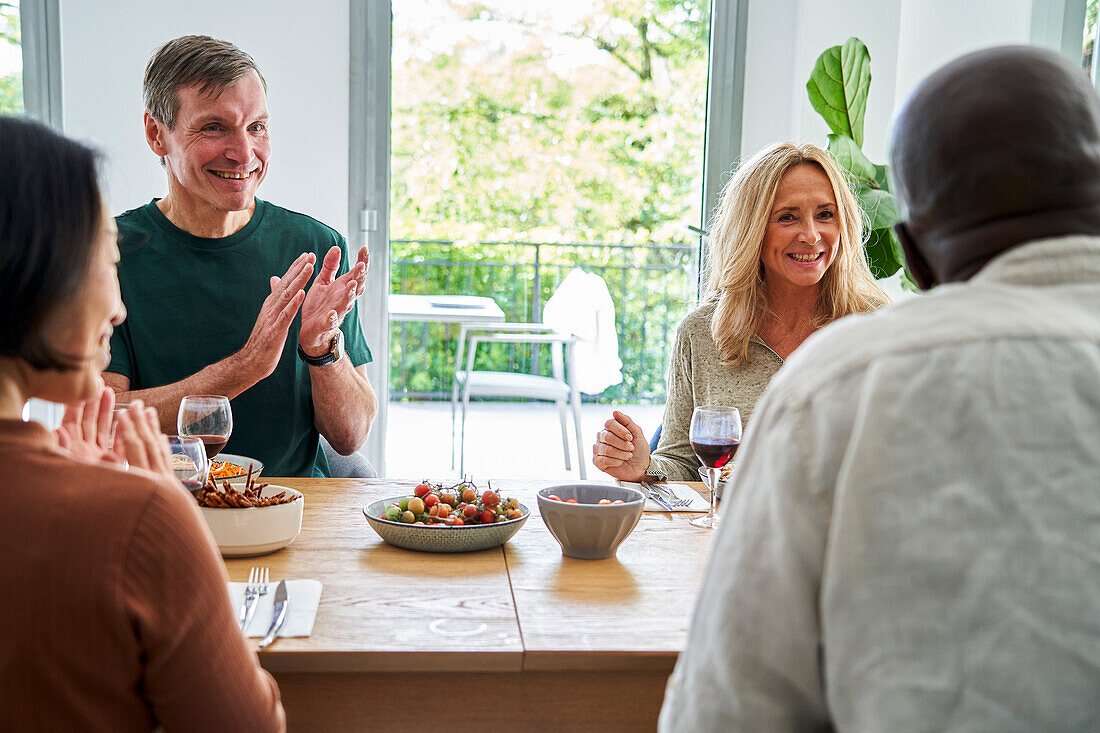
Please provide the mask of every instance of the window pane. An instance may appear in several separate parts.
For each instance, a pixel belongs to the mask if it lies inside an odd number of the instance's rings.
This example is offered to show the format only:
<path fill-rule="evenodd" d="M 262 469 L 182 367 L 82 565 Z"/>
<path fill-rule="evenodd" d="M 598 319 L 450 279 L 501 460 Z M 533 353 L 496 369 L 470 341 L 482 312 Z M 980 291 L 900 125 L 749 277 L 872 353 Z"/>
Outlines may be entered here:
<path fill-rule="evenodd" d="M 391 196 L 392 292 L 491 295 L 513 321 L 539 321 L 541 306 L 574 265 L 603 276 L 615 301 L 624 383 L 604 392 L 604 400 L 663 400 L 668 349 L 676 324 L 696 294 L 697 240 L 686 225 L 700 226 L 709 32 L 709 0 L 559 0 L 553 3 L 516 3 L 511 0 L 406 0 L 394 4 Z M 390 383 L 394 396 L 449 395 L 452 349 L 441 326 L 394 332 Z M 548 359 L 535 365 L 529 354 L 510 348 L 479 368 L 546 371 Z"/>
<path fill-rule="evenodd" d="M 19 6 L 18 0 L 0 1 L 0 114 L 22 113 L 24 109 L 22 78 L 21 40 Z"/>
<path fill-rule="evenodd" d="M 1086 72 L 1091 74 L 1092 63 L 1092 59 L 1094 51 L 1095 29 L 1097 17 L 1097 0 L 1087 0 L 1086 4 L 1085 23 L 1083 39 L 1082 66 Z"/>

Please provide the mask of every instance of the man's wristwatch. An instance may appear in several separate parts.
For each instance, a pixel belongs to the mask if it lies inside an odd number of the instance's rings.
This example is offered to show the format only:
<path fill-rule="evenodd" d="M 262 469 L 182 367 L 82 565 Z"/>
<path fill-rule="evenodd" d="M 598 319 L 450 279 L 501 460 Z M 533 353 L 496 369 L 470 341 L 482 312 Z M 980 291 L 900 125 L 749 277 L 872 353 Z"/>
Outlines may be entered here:
<path fill-rule="evenodd" d="M 325 366 L 336 362 L 343 358 L 345 353 L 344 348 L 344 335 L 342 331 L 338 329 L 330 344 L 330 348 L 329 352 L 317 357 L 309 356 L 302 348 L 299 343 L 297 350 L 298 356 L 310 366 Z"/>

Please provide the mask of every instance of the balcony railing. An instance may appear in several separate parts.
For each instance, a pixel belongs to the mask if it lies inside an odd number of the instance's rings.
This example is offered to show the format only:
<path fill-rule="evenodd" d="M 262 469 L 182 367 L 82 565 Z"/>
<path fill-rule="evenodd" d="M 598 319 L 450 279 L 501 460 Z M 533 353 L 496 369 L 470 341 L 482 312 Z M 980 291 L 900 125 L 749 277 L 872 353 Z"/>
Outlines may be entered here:
<path fill-rule="evenodd" d="M 568 273 L 575 267 L 603 276 L 615 303 L 620 358 L 623 362 L 624 382 L 605 391 L 600 398 L 605 401 L 647 401 L 664 400 L 666 367 L 677 323 L 695 301 L 698 277 L 698 247 L 693 244 L 654 244 L 644 245 L 518 242 L 456 242 L 440 240 L 391 240 L 391 292 L 415 294 L 459 294 L 493 296 L 511 322 L 541 322 L 541 307 Z M 393 399 L 449 399 L 458 327 L 449 324 L 399 322 L 391 325 L 390 391 Z M 547 356 L 513 345 L 495 350 L 479 351 L 476 368 L 548 374 L 550 366 Z"/>

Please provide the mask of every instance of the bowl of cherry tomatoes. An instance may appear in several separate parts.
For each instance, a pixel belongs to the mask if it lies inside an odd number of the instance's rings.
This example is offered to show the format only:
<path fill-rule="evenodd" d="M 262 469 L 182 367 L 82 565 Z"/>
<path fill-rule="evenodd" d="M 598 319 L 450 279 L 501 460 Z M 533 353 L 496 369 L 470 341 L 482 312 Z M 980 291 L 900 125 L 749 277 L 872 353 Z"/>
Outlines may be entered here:
<path fill-rule="evenodd" d="M 539 512 L 548 529 L 561 546 L 564 555 L 580 559 L 606 559 L 614 556 L 619 546 L 633 530 L 641 518 L 645 502 L 645 495 L 637 489 L 608 484 L 566 484 L 541 489 L 537 495 Z"/>
<path fill-rule="evenodd" d="M 414 488 L 411 494 L 376 501 L 362 509 L 367 522 L 384 541 L 397 547 L 426 552 L 469 552 L 497 547 L 510 539 L 522 526 L 530 515 L 529 509 L 515 499 L 503 498 L 491 489 L 482 490 L 473 481 L 465 480 L 452 486 L 424 481 Z"/>

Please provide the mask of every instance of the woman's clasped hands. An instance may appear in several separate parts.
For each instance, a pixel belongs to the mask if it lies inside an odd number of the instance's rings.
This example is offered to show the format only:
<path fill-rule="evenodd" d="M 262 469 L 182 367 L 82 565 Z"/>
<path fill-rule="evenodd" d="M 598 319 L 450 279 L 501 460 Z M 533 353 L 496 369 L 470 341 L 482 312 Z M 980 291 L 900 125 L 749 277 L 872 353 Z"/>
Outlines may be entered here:
<path fill-rule="evenodd" d="M 66 405 L 61 424 L 56 431 L 60 447 L 76 457 L 87 461 L 108 463 L 124 467 L 137 467 L 162 475 L 175 478 L 170 467 L 170 452 L 167 439 L 160 431 L 156 410 L 136 399 L 127 409 L 115 410 L 114 391 L 104 386 L 97 396 L 85 402 Z"/>

